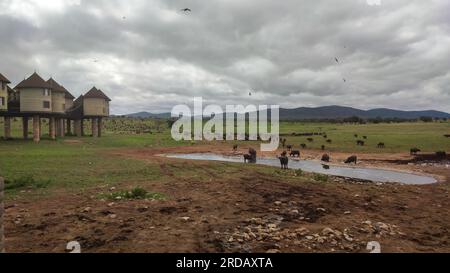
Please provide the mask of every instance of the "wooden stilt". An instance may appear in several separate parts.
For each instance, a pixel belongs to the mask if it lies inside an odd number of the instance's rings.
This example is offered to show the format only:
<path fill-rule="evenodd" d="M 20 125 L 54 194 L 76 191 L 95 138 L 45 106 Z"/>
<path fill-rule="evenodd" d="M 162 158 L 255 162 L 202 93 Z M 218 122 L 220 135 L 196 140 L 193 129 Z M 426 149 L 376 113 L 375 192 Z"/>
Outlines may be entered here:
<path fill-rule="evenodd" d="M 29 121 L 28 117 L 23 117 L 22 120 L 23 137 L 24 139 L 28 139 L 28 125 Z"/>
<path fill-rule="evenodd" d="M 94 137 L 98 137 L 98 120 L 97 118 L 93 118 L 91 119 L 92 135 Z"/>
<path fill-rule="evenodd" d="M 54 117 L 50 117 L 49 120 L 49 134 L 50 138 L 54 140 L 56 138 L 55 127 L 55 119 Z"/>
<path fill-rule="evenodd" d="M 102 135 L 102 126 L 103 126 L 102 122 L 102 118 L 98 118 L 98 137 L 101 137 Z"/>
<path fill-rule="evenodd" d="M 11 137 L 11 117 L 4 117 L 4 138 L 6 139 L 10 139 Z"/>
<path fill-rule="evenodd" d="M 40 118 L 37 114 L 36 116 L 33 116 L 33 139 L 35 143 L 40 142 Z"/>

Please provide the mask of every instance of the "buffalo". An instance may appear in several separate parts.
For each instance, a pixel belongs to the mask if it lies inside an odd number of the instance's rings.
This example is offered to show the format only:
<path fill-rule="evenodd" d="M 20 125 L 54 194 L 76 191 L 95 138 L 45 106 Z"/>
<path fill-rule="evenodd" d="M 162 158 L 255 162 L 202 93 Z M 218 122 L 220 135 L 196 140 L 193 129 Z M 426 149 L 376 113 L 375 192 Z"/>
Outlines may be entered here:
<path fill-rule="evenodd" d="M 309 142 L 313 142 L 315 140 L 312 138 L 307 138 L 308 143 Z"/>
<path fill-rule="evenodd" d="M 418 152 L 421 152 L 421 150 L 415 147 L 413 148 L 411 148 L 410 151 L 410 155 L 417 155 Z"/>
<path fill-rule="evenodd" d="M 347 159 L 345 162 L 347 164 L 348 164 L 352 163 L 357 164 L 357 156 L 353 155 L 354 156 L 351 156 L 348 158 Z"/>
<path fill-rule="evenodd" d="M 328 154 L 324 154 L 321 159 L 321 161 L 325 162 L 329 162 L 330 160 L 330 156 Z"/>
<path fill-rule="evenodd" d="M 292 145 L 287 145 L 286 147 L 288 151 L 291 151 L 293 147 Z"/>
<path fill-rule="evenodd" d="M 379 143 L 378 143 L 377 147 L 380 148 L 385 148 L 385 143 L 381 142 Z"/>
<path fill-rule="evenodd" d="M 325 150 L 325 145 L 322 145 L 321 148 L 321 150 Z"/>
<path fill-rule="evenodd" d="M 308 146 L 307 145 L 303 143 L 299 145 L 304 149 Z"/>
<path fill-rule="evenodd" d="M 278 158 L 280 161 L 281 169 L 288 169 L 289 158 L 286 155 L 286 151 L 284 151 Z"/>
<path fill-rule="evenodd" d="M 238 145 L 237 144 L 233 146 L 233 151 L 236 152 L 238 148 Z"/>
<path fill-rule="evenodd" d="M 290 153 L 290 156 L 293 157 L 300 157 L 300 151 L 296 150 L 292 150 Z"/>
<path fill-rule="evenodd" d="M 332 143 L 332 140 L 331 139 L 327 139 L 326 143 L 327 142 L 328 143 Z"/>
<path fill-rule="evenodd" d="M 365 144 L 365 142 L 361 140 L 357 140 L 357 145 L 362 146 L 366 145 Z"/>
<path fill-rule="evenodd" d="M 244 154 L 244 162 L 247 163 L 247 162 L 250 163 L 256 163 L 256 150 L 255 150 L 252 148 L 250 148 L 248 152 L 248 154 Z"/>

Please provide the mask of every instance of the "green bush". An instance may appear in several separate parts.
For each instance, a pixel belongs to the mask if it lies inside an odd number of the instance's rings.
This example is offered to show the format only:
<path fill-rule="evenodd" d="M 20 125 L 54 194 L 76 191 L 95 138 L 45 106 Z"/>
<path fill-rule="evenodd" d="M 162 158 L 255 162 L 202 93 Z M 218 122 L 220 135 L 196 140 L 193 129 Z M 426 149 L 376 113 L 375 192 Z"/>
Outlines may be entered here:
<path fill-rule="evenodd" d="M 115 192 L 105 195 L 101 196 L 111 200 L 131 199 L 135 200 L 140 199 L 153 199 L 158 200 L 165 199 L 165 197 L 162 193 L 157 193 L 149 192 L 143 188 L 137 187 L 129 191 L 121 191 Z"/>
<path fill-rule="evenodd" d="M 28 188 L 35 188 L 33 189 L 41 188 L 45 188 L 50 184 L 50 180 L 36 180 L 31 176 L 25 176 L 11 180 L 5 180 L 5 188 L 6 190 L 10 190 Z"/>
<path fill-rule="evenodd" d="M 322 182 L 327 182 L 329 178 L 327 175 L 319 174 L 314 174 L 314 180 Z"/>

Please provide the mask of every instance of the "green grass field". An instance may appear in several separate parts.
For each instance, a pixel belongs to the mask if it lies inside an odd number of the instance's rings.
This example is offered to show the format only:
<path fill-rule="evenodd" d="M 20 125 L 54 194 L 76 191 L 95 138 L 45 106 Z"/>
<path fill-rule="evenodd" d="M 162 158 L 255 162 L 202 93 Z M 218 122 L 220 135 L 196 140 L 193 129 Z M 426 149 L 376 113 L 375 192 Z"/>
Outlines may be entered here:
<path fill-rule="evenodd" d="M 111 156 L 108 152 L 115 149 L 166 147 L 182 145 L 192 145 L 192 142 L 177 142 L 172 139 L 167 124 L 164 128 L 160 123 L 156 129 L 154 121 L 144 121 L 153 133 L 137 134 L 128 132 L 121 126 L 120 133 L 114 132 L 110 129 L 105 131 L 102 138 L 95 139 L 87 136 L 82 138 L 68 137 L 54 141 L 46 139 L 47 127 L 43 122 L 43 138 L 39 144 L 19 139 L 21 132 L 20 119 L 13 123 L 13 136 L 17 140 L 7 141 L 0 140 L 0 175 L 9 181 L 18 180 L 18 186 L 21 179 L 32 177 L 36 183 L 46 185 L 38 193 L 45 194 L 49 188 L 55 189 L 76 190 L 98 185 L 113 185 L 118 182 L 129 181 L 133 183 L 163 180 L 159 164 L 121 157 Z M 298 148 L 300 143 L 306 143 L 309 148 L 319 149 L 322 145 L 326 145 L 327 150 L 350 152 L 408 152 L 411 147 L 416 146 L 426 152 L 434 152 L 439 150 L 450 151 L 450 140 L 442 135 L 450 133 L 450 123 L 416 123 L 349 125 L 314 123 L 305 123 L 283 122 L 281 126 L 281 133 L 289 135 L 302 132 L 326 132 L 329 139 L 333 140 L 332 144 L 328 144 L 322 136 L 315 136 L 312 143 L 307 142 L 305 137 L 286 136 L 288 144 L 293 144 Z M 171 166 L 176 174 L 186 177 L 208 176 L 208 171 L 194 168 L 186 168 L 187 163 L 176 166 Z M 226 172 L 238 170 L 231 164 L 215 164 L 213 170 Z M 364 147 L 356 146 L 354 134 L 361 136 L 366 135 L 368 138 Z M 386 149 L 377 149 L 376 144 L 381 141 L 386 143 Z M 18 187 L 9 191 L 18 194 L 24 187 Z M 111 121 L 107 121 L 107 128 L 114 128 L 108 125 Z M 0 136 L 4 135 L 2 129 Z"/>

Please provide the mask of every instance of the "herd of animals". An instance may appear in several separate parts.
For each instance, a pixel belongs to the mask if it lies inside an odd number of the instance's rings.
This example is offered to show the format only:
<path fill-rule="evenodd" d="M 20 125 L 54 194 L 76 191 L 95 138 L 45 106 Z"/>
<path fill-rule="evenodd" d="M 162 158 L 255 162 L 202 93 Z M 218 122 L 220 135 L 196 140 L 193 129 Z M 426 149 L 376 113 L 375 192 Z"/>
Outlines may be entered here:
<path fill-rule="evenodd" d="M 287 139 L 285 138 L 280 139 L 282 148 L 285 149 L 277 158 L 280 160 L 281 169 L 288 169 L 289 161 L 289 157 L 296 158 L 300 158 L 300 150 L 294 150 L 294 146 L 290 144 L 286 144 Z M 256 149 L 250 148 L 247 154 L 243 155 L 245 163 L 256 163 L 257 155 Z M 357 164 L 358 159 L 356 155 L 352 155 L 343 162 L 346 164 Z M 369 138 L 366 136 L 362 136 L 363 140 L 359 139 L 355 141 L 358 146 L 365 146 L 365 140 Z M 330 156 L 327 154 L 322 154 L 321 161 L 326 163 L 330 162 Z M 422 151 L 416 147 L 410 148 L 410 155 L 418 155 L 416 154 Z M 381 149 L 386 147 L 385 142 L 379 142 L 376 147 Z M 319 134 L 327 139 L 326 143 L 332 143 L 332 140 L 328 138 L 326 134 Z M 446 156 L 446 152 L 436 152 L 436 156 Z M 308 146 L 304 142 L 299 146 L 304 149 Z M 233 146 L 233 151 L 236 152 L 238 148 L 238 144 Z M 323 164 L 324 169 L 330 169 L 329 165 Z M 306 140 L 313 143 L 314 139 L 310 137 Z M 325 145 L 322 145 L 320 149 L 325 150 Z M 310 133 L 305 136 L 311 136 L 316 134 Z M 358 134 L 355 134 L 354 137 L 359 138 Z M 446 137 L 450 137 L 450 135 L 443 135 Z"/>

